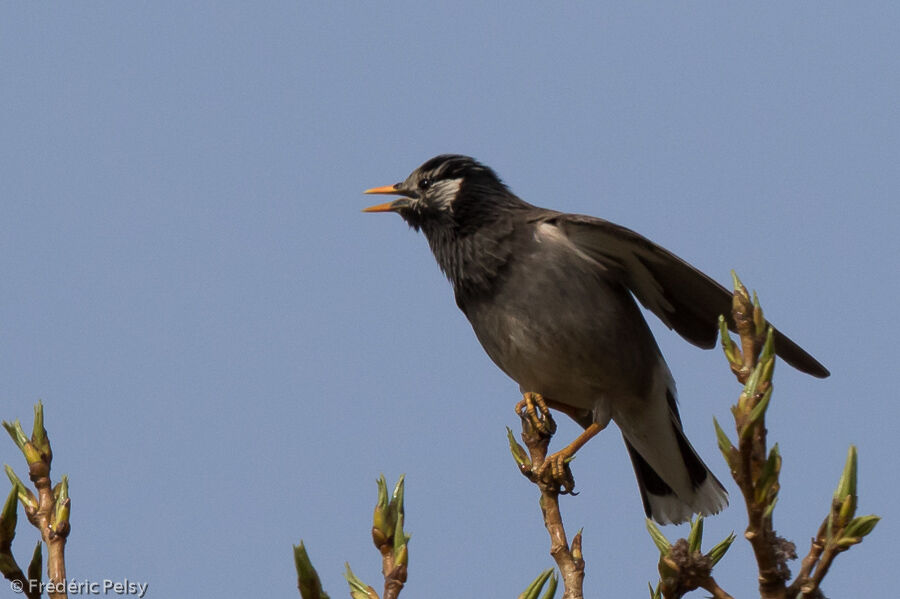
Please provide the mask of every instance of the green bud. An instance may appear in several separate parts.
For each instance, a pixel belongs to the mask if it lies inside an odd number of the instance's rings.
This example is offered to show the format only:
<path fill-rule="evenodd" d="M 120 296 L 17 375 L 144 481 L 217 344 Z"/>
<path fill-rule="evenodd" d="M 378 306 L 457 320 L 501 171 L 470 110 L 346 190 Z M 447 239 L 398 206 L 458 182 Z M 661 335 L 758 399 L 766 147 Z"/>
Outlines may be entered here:
<path fill-rule="evenodd" d="M 730 336 L 726 320 L 724 315 L 719 315 L 718 320 L 721 344 L 726 357 L 730 364 L 739 367 L 742 365 L 742 359 L 740 351 Z"/>
<path fill-rule="evenodd" d="M 766 363 L 774 356 L 774 333 L 772 328 L 770 327 L 766 340 L 761 351 L 756 365 L 742 391 L 742 395 L 751 398 L 757 394 L 759 385 L 763 382 L 770 380 L 772 371 L 774 365 L 769 366 L 768 373 L 769 379 L 763 378 L 767 373 Z"/>
<path fill-rule="evenodd" d="M 761 368 L 760 377 L 760 383 L 771 383 L 773 376 L 776 359 L 775 358 L 774 349 L 772 349 L 772 354 L 765 356 L 766 355 L 760 357 L 758 368 Z M 766 354 L 766 348 L 774 348 L 774 344 L 770 344 L 770 340 L 773 339 L 772 332 L 773 330 L 770 326 L 766 344 L 764 345 L 763 354 Z"/>
<path fill-rule="evenodd" d="M 55 501 L 63 501 L 69 498 L 69 483 L 67 475 L 63 475 L 60 482 L 53 489 L 53 495 Z"/>
<path fill-rule="evenodd" d="M 54 512 L 54 516 L 52 521 L 52 525 L 57 534 L 67 535 L 70 527 L 69 520 L 71 501 L 68 497 L 65 500 L 56 502 Z"/>
<path fill-rule="evenodd" d="M 375 547 L 379 549 L 382 545 L 392 542 L 390 532 L 386 531 L 387 528 L 384 513 L 380 508 L 376 506 L 373 516 L 372 536 Z"/>
<path fill-rule="evenodd" d="M 20 569 L 15 559 L 10 550 L 0 551 L 0 573 L 5 577 L 13 576 L 18 573 Z"/>
<path fill-rule="evenodd" d="M 394 488 L 389 506 L 394 510 L 398 517 L 401 521 L 404 514 L 404 502 L 405 474 L 400 476 Z"/>
<path fill-rule="evenodd" d="M 582 539 L 583 527 L 576 534 L 573 538 L 570 551 L 572 557 L 574 561 L 583 560 L 582 547 Z"/>
<path fill-rule="evenodd" d="M 17 522 L 18 490 L 15 484 L 11 488 L 3 507 L 2 513 L 0 513 L 0 547 L 11 542 L 15 536 L 15 530 Z"/>
<path fill-rule="evenodd" d="M 29 441 L 24 432 L 18 419 L 11 423 L 6 421 L 2 421 L 2 425 L 6 430 L 14 442 L 20 450 L 24 451 L 25 444 Z"/>
<path fill-rule="evenodd" d="M 689 550 L 692 554 L 696 552 L 700 552 L 702 542 L 703 528 L 703 518 L 702 516 L 691 522 L 691 529 L 687 540 L 688 542 Z"/>
<path fill-rule="evenodd" d="M 774 510 L 778 500 L 777 496 L 772 499 L 772 500 L 766 508 L 763 514 L 763 519 L 771 519 Z"/>
<path fill-rule="evenodd" d="M 403 532 L 403 514 L 401 513 L 397 518 L 397 523 L 394 529 L 394 561 L 405 566 L 409 560 L 407 553 L 408 551 L 407 546 L 411 537 Z"/>
<path fill-rule="evenodd" d="M 777 483 L 781 465 L 781 458 L 777 442 L 770 450 L 768 457 L 763 467 L 755 484 L 755 492 L 754 497 L 757 504 L 765 501 L 772 490 L 776 495 L 778 490 Z"/>
<path fill-rule="evenodd" d="M 371 586 L 367 585 L 356 576 L 352 571 L 348 563 L 345 563 L 346 569 L 344 576 L 350 587 L 350 594 L 352 599 L 378 599 L 378 596 L 376 592 Z"/>
<path fill-rule="evenodd" d="M 859 537 L 842 537 L 834 541 L 834 545 L 840 549 L 847 549 L 853 545 L 860 543 L 863 540 Z"/>
<path fill-rule="evenodd" d="M 839 519 L 841 524 L 843 525 L 851 521 L 851 520 L 855 514 L 856 508 L 856 495 L 847 495 L 841 503 L 839 510 Z"/>
<path fill-rule="evenodd" d="M 872 532 L 879 521 L 880 517 L 873 515 L 855 517 L 847 526 L 843 534 L 848 537 L 856 537 L 861 538 L 866 536 Z"/>
<path fill-rule="evenodd" d="M 34 495 L 22 482 L 9 465 L 5 465 L 5 469 L 8 477 L 16 489 L 17 495 L 24 508 L 28 511 L 35 511 L 38 507 L 38 501 Z"/>
<path fill-rule="evenodd" d="M 706 555 L 711 561 L 711 565 L 714 566 L 722 559 L 732 544 L 736 537 L 733 532 L 731 534 L 713 547 Z"/>
<path fill-rule="evenodd" d="M 29 442 L 24 446 L 23 453 L 27 463 L 30 465 L 40 463 L 44 461 L 44 456 L 37 447 L 33 444 Z"/>
<path fill-rule="evenodd" d="M 51 521 L 51 525 L 57 534 L 67 535 L 69 530 L 69 519 L 71 503 L 68 491 L 68 477 L 63 475 L 60 483 L 55 486 L 53 491 L 54 497 L 54 512 Z"/>
<path fill-rule="evenodd" d="M 739 278 L 735 271 L 733 269 L 731 272 L 733 283 L 733 288 L 736 296 L 740 296 L 743 301 L 750 302 L 749 294 L 746 288 Z"/>
<path fill-rule="evenodd" d="M 510 451 L 517 464 L 521 467 L 531 467 L 531 461 L 526 451 L 515 439 L 512 431 L 508 426 L 507 429 L 508 439 Z"/>
<path fill-rule="evenodd" d="M 38 541 L 33 552 L 27 571 L 27 576 L 29 580 L 40 582 L 42 579 L 42 542 Z"/>
<path fill-rule="evenodd" d="M 405 543 L 396 548 L 395 546 L 394 553 L 394 562 L 395 566 L 408 566 L 408 545 Z"/>
<path fill-rule="evenodd" d="M 750 401 L 756 396 L 761 370 L 758 363 L 751 373 L 740 395 L 738 402 L 739 407 L 745 409 Z"/>
<path fill-rule="evenodd" d="M 766 323 L 756 290 L 753 293 L 753 319 L 755 327 L 755 334 L 760 335 L 764 332 Z"/>
<path fill-rule="evenodd" d="M 661 556 L 667 556 L 671 549 L 671 545 L 667 539 L 653 521 L 646 517 L 645 521 L 647 529 L 654 543 L 660 552 Z"/>
<path fill-rule="evenodd" d="M 49 456 L 50 452 L 50 447 L 46 431 L 44 427 L 44 419 L 43 406 L 40 400 L 34 407 L 34 420 L 31 441 L 36 447 L 38 452 Z"/>
<path fill-rule="evenodd" d="M 766 331 L 766 338 L 760 353 L 759 362 L 763 363 L 775 356 L 774 337 L 774 328 L 770 326 Z"/>
<path fill-rule="evenodd" d="M 726 462 L 732 470 L 734 469 L 732 465 L 733 455 L 735 448 L 726 434 L 717 421 L 716 417 L 713 417 L 718 446 Z"/>
<path fill-rule="evenodd" d="M 542 595 L 541 599 L 553 599 L 558 586 L 558 578 L 553 570 L 548 583 L 546 592 Z"/>
<path fill-rule="evenodd" d="M 294 554 L 295 568 L 298 578 L 298 587 L 302 599 L 328 599 L 328 595 L 324 592 L 318 575 L 312 564 L 302 540 L 299 545 L 293 546 Z"/>
<path fill-rule="evenodd" d="M 845 465 L 843 470 L 834 496 L 836 501 L 842 501 L 845 496 L 852 495 L 856 496 L 857 486 L 857 451 L 855 445 L 850 445 Z"/>
<path fill-rule="evenodd" d="M 403 520 L 402 516 L 397 519 L 393 537 L 393 550 L 395 555 L 409 542 L 410 536 L 405 534 L 403 528 Z"/>
<path fill-rule="evenodd" d="M 376 505 L 380 507 L 385 511 L 388 506 L 387 487 L 385 478 L 382 473 L 376 481 L 377 487 L 378 488 L 377 501 Z"/>
<path fill-rule="evenodd" d="M 396 523 L 396 511 L 392 509 L 388 501 L 388 497 L 386 481 L 382 474 L 376 481 L 378 490 L 376 505 L 373 511 L 373 528 L 372 530 L 373 542 L 378 549 L 383 545 L 391 542 Z"/>
<path fill-rule="evenodd" d="M 554 573 L 553 568 L 544 571 L 535 578 L 528 586 L 516 599 L 536 599 L 546 583 Z M 555 594 L 555 582 L 551 585 Z M 554 580 L 555 581 L 555 576 L 553 576 Z"/>
<path fill-rule="evenodd" d="M 764 393 L 761 399 L 752 409 L 741 433 L 741 438 L 746 439 L 750 437 L 755 427 L 763 421 L 773 390 L 771 385 Z"/>

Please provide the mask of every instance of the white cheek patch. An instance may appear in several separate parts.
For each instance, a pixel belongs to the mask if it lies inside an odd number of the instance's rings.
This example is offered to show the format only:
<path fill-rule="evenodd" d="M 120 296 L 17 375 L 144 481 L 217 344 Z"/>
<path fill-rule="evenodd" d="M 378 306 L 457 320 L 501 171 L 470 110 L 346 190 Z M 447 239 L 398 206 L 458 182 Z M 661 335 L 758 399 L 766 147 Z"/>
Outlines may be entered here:
<path fill-rule="evenodd" d="M 439 181 L 434 184 L 429 195 L 430 202 L 434 208 L 443 211 L 452 212 L 452 202 L 456 197 L 461 185 L 462 178 L 448 179 Z"/>

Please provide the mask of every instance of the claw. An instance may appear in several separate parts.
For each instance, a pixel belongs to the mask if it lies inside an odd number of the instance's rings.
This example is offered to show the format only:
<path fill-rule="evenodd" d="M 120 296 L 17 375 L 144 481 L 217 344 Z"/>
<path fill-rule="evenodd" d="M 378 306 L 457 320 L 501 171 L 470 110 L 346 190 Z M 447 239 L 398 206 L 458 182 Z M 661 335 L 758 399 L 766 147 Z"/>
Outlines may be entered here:
<path fill-rule="evenodd" d="M 515 410 L 518 416 L 535 431 L 543 436 L 550 437 L 556 432 L 556 425 L 544 400 L 540 394 L 528 392 L 523 395 L 523 399 L 517 403 Z"/>
<path fill-rule="evenodd" d="M 594 422 L 590 424 L 574 441 L 561 450 L 545 458 L 538 466 L 519 464 L 521 472 L 530 480 L 544 488 L 562 494 L 577 495 L 574 491 L 574 478 L 569 465 L 575 454 L 587 441 L 597 434 L 607 425 Z M 546 401 L 539 393 L 527 392 L 523 394 L 523 399 L 516 404 L 515 411 L 522 421 L 523 428 L 522 437 L 534 457 L 534 448 L 539 450 L 538 458 L 545 453 L 550 439 L 557 429 Z M 577 409 L 566 410 L 567 406 L 549 400 L 555 409 L 561 409 L 568 414 L 577 413 Z"/>
<path fill-rule="evenodd" d="M 536 479 L 557 489 L 560 494 L 578 495 L 574 491 L 575 481 L 569 465 L 573 457 L 564 449 L 547 457 L 543 463 L 537 471 L 533 472 L 533 475 Z"/>

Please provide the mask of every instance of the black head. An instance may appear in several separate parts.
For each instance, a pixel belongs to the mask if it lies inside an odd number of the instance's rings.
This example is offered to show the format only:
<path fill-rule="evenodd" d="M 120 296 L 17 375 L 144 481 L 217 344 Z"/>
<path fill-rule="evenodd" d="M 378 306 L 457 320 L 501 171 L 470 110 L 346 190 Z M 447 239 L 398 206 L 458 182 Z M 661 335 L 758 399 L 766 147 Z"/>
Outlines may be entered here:
<path fill-rule="evenodd" d="M 413 228 L 422 230 L 441 269 L 453 284 L 458 303 L 465 312 L 470 302 L 491 292 L 493 282 L 511 257 L 512 244 L 506 242 L 514 230 L 513 212 L 532 207 L 511 193 L 492 170 L 469 157 L 458 155 L 442 155 L 431 159 L 410 174 L 405 181 L 392 185 L 370 189 L 366 193 L 398 195 L 402 197 L 394 201 L 367 208 L 366 212 L 396 212 Z"/>
<path fill-rule="evenodd" d="M 481 215 L 493 207 L 509 203 L 510 199 L 522 202 L 513 196 L 493 171 L 470 157 L 461 155 L 445 154 L 430 159 L 410 174 L 405 181 L 391 185 L 369 189 L 365 193 L 404 196 L 397 200 L 364 209 L 368 212 L 397 212 L 415 229 L 432 226 L 463 226 L 466 219 L 474 211 Z"/>

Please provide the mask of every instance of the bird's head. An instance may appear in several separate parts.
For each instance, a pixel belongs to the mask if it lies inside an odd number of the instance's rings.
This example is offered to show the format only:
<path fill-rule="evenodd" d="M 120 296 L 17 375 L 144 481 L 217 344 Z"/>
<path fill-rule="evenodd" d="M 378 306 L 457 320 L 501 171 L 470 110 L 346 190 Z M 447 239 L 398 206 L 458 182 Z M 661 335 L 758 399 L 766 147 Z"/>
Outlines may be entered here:
<path fill-rule="evenodd" d="M 501 203 L 503 199 L 515 198 L 491 169 L 466 156 L 446 154 L 432 158 L 415 170 L 402 182 L 366 190 L 365 194 L 381 194 L 402 196 L 398 199 L 366 208 L 364 212 L 396 212 L 415 229 L 455 225 L 459 227 L 470 213 L 483 214 L 494 203 Z"/>

